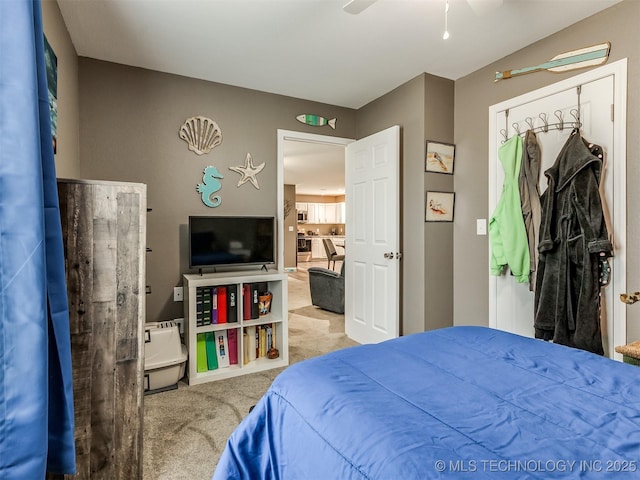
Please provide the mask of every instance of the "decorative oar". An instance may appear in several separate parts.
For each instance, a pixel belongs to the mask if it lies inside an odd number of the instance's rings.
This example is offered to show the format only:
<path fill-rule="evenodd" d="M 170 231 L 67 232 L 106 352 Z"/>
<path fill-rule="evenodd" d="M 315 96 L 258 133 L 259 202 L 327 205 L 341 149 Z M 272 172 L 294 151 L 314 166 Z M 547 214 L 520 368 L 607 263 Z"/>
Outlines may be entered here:
<path fill-rule="evenodd" d="M 540 65 L 518 69 L 496 72 L 495 78 L 495 82 L 504 79 L 508 79 L 514 76 L 522 75 L 545 70 L 553 72 L 561 72 L 603 64 L 607 61 L 611 45 L 607 42 L 600 44 L 559 54 L 554 57 L 550 60 Z"/>

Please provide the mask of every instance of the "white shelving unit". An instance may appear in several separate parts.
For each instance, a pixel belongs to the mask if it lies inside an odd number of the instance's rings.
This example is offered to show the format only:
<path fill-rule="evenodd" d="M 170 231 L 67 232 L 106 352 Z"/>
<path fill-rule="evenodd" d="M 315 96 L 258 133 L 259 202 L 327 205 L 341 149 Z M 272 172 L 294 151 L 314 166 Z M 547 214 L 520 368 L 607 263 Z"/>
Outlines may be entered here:
<path fill-rule="evenodd" d="M 183 274 L 185 330 L 185 339 L 188 350 L 188 364 L 187 373 L 189 386 L 285 366 L 289 364 L 288 346 L 288 307 L 287 273 L 258 271 L 244 272 L 233 271 L 204 274 Z M 196 323 L 196 289 L 200 287 L 233 285 L 237 285 L 237 317 L 235 322 L 208 325 L 199 327 Z M 202 372 L 197 372 L 197 334 L 230 329 L 238 329 L 238 364 Z M 243 356 L 244 346 L 243 332 L 245 327 L 265 325 L 272 324 L 276 339 L 276 346 L 280 354 L 277 359 L 258 358 L 245 364 Z M 250 320 L 243 320 L 242 285 L 262 282 L 267 282 L 268 291 L 272 293 L 271 310 L 269 314 Z"/>

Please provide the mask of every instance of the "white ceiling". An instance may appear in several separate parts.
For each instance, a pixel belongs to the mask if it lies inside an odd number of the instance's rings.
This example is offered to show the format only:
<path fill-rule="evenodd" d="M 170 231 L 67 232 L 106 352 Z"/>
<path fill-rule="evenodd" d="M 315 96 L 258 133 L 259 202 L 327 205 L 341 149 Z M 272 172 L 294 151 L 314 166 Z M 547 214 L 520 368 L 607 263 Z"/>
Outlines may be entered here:
<path fill-rule="evenodd" d="M 341 8 L 349 0 L 57 0 L 77 55 L 351 108 L 359 108 L 424 72 L 455 80 L 622 0 L 451 0 L 448 20 L 450 39 L 443 41 L 445 0 L 378 0 L 357 15 L 347 13 Z M 528 65 L 508 65 L 509 69 Z M 562 52 L 549 52 L 550 57 Z"/>
<path fill-rule="evenodd" d="M 284 163 L 284 184 L 296 185 L 296 194 L 305 195 L 328 195 L 333 196 L 345 194 L 345 151 L 344 147 L 330 144 L 321 144 L 289 140 L 285 140 L 283 149 Z"/>

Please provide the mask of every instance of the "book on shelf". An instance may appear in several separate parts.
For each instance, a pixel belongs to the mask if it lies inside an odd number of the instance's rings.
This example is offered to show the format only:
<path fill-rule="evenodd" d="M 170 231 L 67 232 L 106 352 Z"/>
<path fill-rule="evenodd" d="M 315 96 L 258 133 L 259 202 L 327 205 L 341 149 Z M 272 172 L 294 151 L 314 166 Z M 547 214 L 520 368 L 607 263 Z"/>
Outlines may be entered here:
<path fill-rule="evenodd" d="M 212 293 L 210 287 L 199 287 L 202 297 L 202 326 L 210 325 L 212 322 L 212 315 L 211 311 L 212 303 Z"/>
<path fill-rule="evenodd" d="M 266 333 L 266 329 L 264 325 L 262 325 L 259 329 L 259 333 L 258 358 L 260 358 L 266 356 L 267 349 L 266 348 L 266 339 L 267 341 Z"/>
<path fill-rule="evenodd" d="M 220 323 L 218 321 L 218 288 L 216 287 L 211 287 L 211 323 L 214 324 Z"/>
<path fill-rule="evenodd" d="M 250 362 L 249 347 L 249 336 L 246 330 L 243 333 L 243 364 L 245 365 Z"/>
<path fill-rule="evenodd" d="M 196 337 L 196 369 L 198 373 L 205 372 L 208 370 L 207 361 L 206 346 L 205 333 L 198 333 Z"/>
<path fill-rule="evenodd" d="M 248 285 L 250 285 L 251 299 L 251 312 L 250 319 L 259 319 L 259 283 L 252 283 Z"/>
<path fill-rule="evenodd" d="M 273 344 L 273 328 L 271 325 L 267 325 L 266 328 L 266 346 L 265 351 L 266 349 L 265 355 L 268 350 L 272 348 Z"/>
<path fill-rule="evenodd" d="M 244 328 L 247 335 L 246 343 L 247 345 L 246 349 L 247 349 L 248 362 L 252 361 L 256 359 L 256 326 L 249 326 Z"/>
<path fill-rule="evenodd" d="M 215 334 L 212 330 L 211 332 L 205 332 L 205 338 L 207 361 L 207 370 L 214 370 L 218 368 L 218 364 L 217 360 L 215 338 Z"/>
<path fill-rule="evenodd" d="M 229 363 L 231 365 L 238 365 L 238 341 L 237 337 L 238 333 L 238 329 L 228 329 L 227 332 L 228 341 L 228 345 L 229 351 L 228 349 Z"/>
<path fill-rule="evenodd" d="M 260 357 L 260 333 L 261 329 L 258 325 L 255 330 L 255 357 L 258 358 Z"/>
<path fill-rule="evenodd" d="M 237 285 L 233 284 L 227 286 L 227 320 L 229 323 L 238 322 L 238 313 L 237 300 L 238 302 L 237 293 Z"/>
<path fill-rule="evenodd" d="M 257 327 L 257 339 L 256 354 L 258 358 L 266 357 L 269 350 L 276 347 L 276 330 L 273 324 L 265 324 Z"/>
<path fill-rule="evenodd" d="M 216 350 L 218 362 L 218 367 L 221 368 L 227 367 L 230 365 L 229 352 L 229 347 L 227 334 L 227 330 L 223 330 L 215 332 L 216 342 Z"/>
<path fill-rule="evenodd" d="M 242 285 L 243 315 L 243 320 L 251 320 L 251 289 L 249 284 L 246 283 Z"/>
<path fill-rule="evenodd" d="M 217 319 L 219 324 L 227 323 L 227 286 L 218 286 L 217 289 Z"/>
<path fill-rule="evenodd" d="M 196 291 L 196 326 L 198 327 L 203 326 L 203 304 L 202 293 L 197 290 Z"/>

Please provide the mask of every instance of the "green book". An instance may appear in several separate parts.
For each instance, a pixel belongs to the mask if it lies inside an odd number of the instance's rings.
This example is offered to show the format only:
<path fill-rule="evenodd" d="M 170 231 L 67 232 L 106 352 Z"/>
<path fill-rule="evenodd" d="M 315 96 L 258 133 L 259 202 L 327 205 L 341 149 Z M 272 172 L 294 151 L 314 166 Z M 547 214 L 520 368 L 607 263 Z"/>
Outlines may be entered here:
<path fill-rule="evenodd" d="M 207 357 L 205 337 L 205 333 L 197 333 L 197 361 L 196 359 L 197 366 L 197 373 L 204 372 L 208 371 L 207 361 Z"/>
<path fill-rule="evenodd" d="M 214 370 L 218 368 L 218 363 L 216 351 L 215 337 L 214 332 L 207 332 L 203 335 L 205 335 L 206 348 L 207 362 L 208 370 Z"/>

